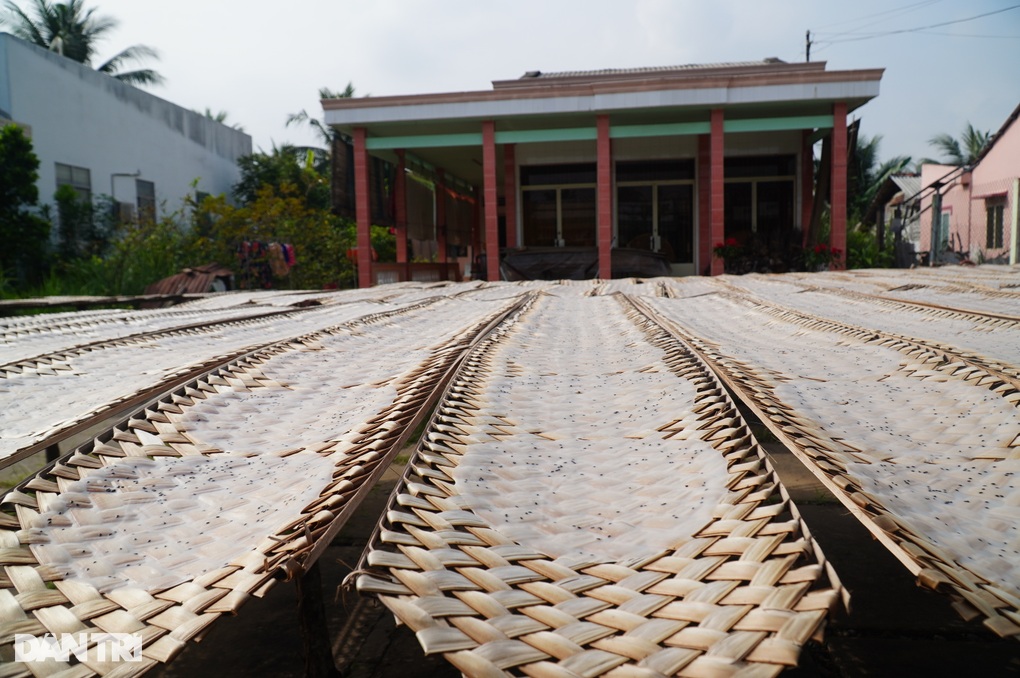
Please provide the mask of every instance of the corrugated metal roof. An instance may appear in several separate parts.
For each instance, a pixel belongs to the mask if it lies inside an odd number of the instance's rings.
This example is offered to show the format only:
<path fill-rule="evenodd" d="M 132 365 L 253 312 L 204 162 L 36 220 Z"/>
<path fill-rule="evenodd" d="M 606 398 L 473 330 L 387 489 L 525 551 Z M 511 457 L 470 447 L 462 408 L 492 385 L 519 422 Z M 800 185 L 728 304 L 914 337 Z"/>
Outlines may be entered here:
<path fill-rule="evenodd" d="M 208 292 L 217 278 L 229 279 L 232 275 L 232 271 L 215 263 L 211 263 L 201 266 L 184 269 L 181 273 L 165 278 L 150 285 L 146 289 L 146 294 L 175 294 L 201 292 Z"/>
<path fill-rule="evenodd" d="M 921 177 L 917 174 L 901 174 L 891 176 L 892 181 L 902 190 L 906 198 L 910 198 L 920 192 L 922 185 Z"/>

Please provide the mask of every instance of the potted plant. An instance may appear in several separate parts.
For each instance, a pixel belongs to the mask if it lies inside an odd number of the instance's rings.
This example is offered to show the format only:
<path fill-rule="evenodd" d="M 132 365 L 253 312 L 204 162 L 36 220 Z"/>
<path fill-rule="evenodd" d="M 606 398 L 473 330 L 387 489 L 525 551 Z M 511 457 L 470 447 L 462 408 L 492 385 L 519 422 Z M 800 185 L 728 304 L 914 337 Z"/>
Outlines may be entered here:
<path fill-rule="evenodd" d="M 722 242 L 716 243 L 713 248 L 713 252 L 715 256 L 723 259 L 726 272 L 730 273 L 734 272 L 734 267 L 736 260 L 744 255 L 744 249 L 735 237 L 729 237 Z"/>
<path fill-rule="evenodd" d="M 842 260 L 843 251 L 839 248 L 831 247 L 825 243 L 818 243 L 811 248 L 805 251 L 805 268 L 809 271 L 826 271 L 831 269 L 833 264 L 837 264 Z"/>

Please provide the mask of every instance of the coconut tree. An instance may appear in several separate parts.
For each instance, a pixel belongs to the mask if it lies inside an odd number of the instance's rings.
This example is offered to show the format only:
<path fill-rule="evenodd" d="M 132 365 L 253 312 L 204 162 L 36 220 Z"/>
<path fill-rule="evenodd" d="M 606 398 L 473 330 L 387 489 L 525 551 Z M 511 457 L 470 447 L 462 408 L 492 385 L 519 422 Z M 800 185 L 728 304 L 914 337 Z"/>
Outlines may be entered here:
<path fill-rule="evenodd" d="M 202 114 L 207 118 L 219 123 L 227 125 L 236 130 L 243 132 L 245 131 L 243 126 L 237 123 L 228 122 L 229 113 L 228 112 L 221 110 L 215 113 L 207 106 Z"/>
<path fill-rule="evenodd" d="M 93 65 L 98 42 L 106 37 L 118 24 L 113 18 L 96 14 L 96 8 L 84 8 L 84 0 L 69 0 L 63 3 L 52 3 L 47 0 L 33 0 L 27 10 L 21 8 L 12 0 L 7 0 L 4 7 L 5 11 L 0 17 L 0 26 L 7 26 L 15 36 L 40 46 L 57 52 L 68 58 L 89 66 Z M 121 70 L 126 63 L 146 59 L 159 59 L 156 50 L 145 45 L 134 45 L 124 49 L 98 66 L 96 70 L 110 75 L 124 82 L 135 85 L 161 84 L 164 78 L 153 69 L 145 68 L 125 71 Z"/>
<path fill-rule="evenodd" d="M 938 134 L 929 139 L 929 143 L 940 151 L 946 163 L 959 166 L 969 165 L 976 161 L 991 139 L 991 132 L 976 130 L 969 121 L 958 140 L 948 133 Z"/>
<path fill-rule="evenodd" d="M 299 112 L 288 116 L 284 126 L 299 125 L 308 125 L 322 141 L 323 145 L 328 149 L 332 147 L 333 135 L 333 130 L 321 121 L 309 115 L 304 108 Z M 325 87 L 319 89 L 319 99 L 328 99 L 351 98 L 355 97 L 355 87 L 349 82 L 344 89 L 335 91 Z"/>
<path fill-rule="evenodd" d="M 883 162 L 879 162 L 879 149 L 882 136 L 876 135 L 870 138 L 859 134 L 849 168 L 848 211 L 851 221 L 860 220 L 879 189 L 888 177 L 908 170 L 912 159 L 908 156 L 897 156 Z"/>

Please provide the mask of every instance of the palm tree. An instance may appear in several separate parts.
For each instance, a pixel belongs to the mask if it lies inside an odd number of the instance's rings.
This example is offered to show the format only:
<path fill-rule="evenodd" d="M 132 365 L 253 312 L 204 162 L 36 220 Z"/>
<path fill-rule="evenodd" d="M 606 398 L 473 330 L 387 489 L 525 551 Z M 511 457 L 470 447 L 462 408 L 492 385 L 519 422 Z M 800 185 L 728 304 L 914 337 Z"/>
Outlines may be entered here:
<path fill-rule="evenodd" d="M 848 214 L 852 220 L 860 220 L 882 185 L 889 176 L 907 171 L 911 163 L 910 156 L 898 156 L 879 163 L 879 147 L 883 136 L 877 135 L 869 138 L 859 134 L 849 169 L 848 204 Z"/>
<path fill-rule="evenodd" d="M 948 164 L 960 166 L 969 165 L 975 162 L 991 139 L 991 133 L 977 130 L 968 122 L 959 140 L 946 133 L 936 135 L 929 140 L 929 144 L 936 147 L 943 155 Z"/>
<path fill-rule="evenodd" d="M 214 114 L 210 108 L 206 107 L 203 115 L 207 118 L 219 123 L 227 125 L 236 130 L 243 132 L 245 131 L 242 125 L 235 123 L 229 123 L 227 120 L 229 116 L 227 112 L 222 110 Z"/>
<path fill-rule="evenodd" d="M 310 116 L 304 108 L 299 112 L 288 116 L 284 126 L 304 124 L 310 126 L 323 143 L 326 148 L 331 148 L 334 135 L 333 130 L 321 121 Z M 349 82 L 343 90 L 335 91 L 325 87 L 319 89 L 319 99 L 328 99 L 351 98 L 355 97 L 355 87 Z"/>
<path fill-rule="evenodd" d="M 118 25 L 114 18 L 96 15 L 95 8 L 85 9 L 83 0 L 69 0 L 65 3 L 51 3 L 46 0 L 33 0 L 31 7 L 34 16 L 23 10 L 12 0 L 7 0 L 5 4 L 6 14 L 0 17 L 0 25 L 7 24 L 15 36 L 37 45 L 57 52 L 73 60 L 86 65 L 92 65 L 98 42 Z M 125 62 L 149 58 L 158 59 L 158 54 L 155 49 L 144 45 L 134 45 L 124 49 L 100 65 L 95 69 L 130 84 L 137 85 L 162 84 L 164 78 L 154 70 L 146 68 L 128 71 L 120 71 Z"/>

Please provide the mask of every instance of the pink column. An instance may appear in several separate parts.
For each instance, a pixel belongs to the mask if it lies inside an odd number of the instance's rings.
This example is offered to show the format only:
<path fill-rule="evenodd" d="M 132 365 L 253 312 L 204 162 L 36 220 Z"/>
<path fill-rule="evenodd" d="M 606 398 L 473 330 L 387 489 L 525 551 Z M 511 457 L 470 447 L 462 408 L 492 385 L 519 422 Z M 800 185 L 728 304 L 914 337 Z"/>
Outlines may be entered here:
<path fill-rule="evenodd" d="M 843 256 L 837 266 L 841 268 L 845 268 L 846 250 L 847 186 L 847 106 L 845 102 L 838 102 L 833 105 L 832 153 L 832 174 L 830 194 L 830 248 L 837 248 L 843 251 Z"/>
<path fill-rule="evenodd" d="M 597 115 L 597 239 L 598 254 L 598 277 L 606 281 L 612 277 L 611 257 L 612 233 L 612 159 L 609 115 Z"/>
<path fill-rule="evenodd" d="M 497 169 L 495 135 L 495 124 L 493 120 L 483 121 L 483 172 L 484 194 L 484 233 L 485 249 L 487 257 L 487 278 L 490 282 L 499 280 L 498 208 Z"/>
<path fill-rule="evenodd" d="M 813 208 L 814 171 L 813 154 L 813 145 L 811 141 L 812 130 L 803 130 L 802 135 L 801 164 L 801 228 L 803 236 L 807 235 L 811 220 Z"/>
<path fill-rule="evenodd" d="M 710 218 L 711 244 L 725 241 L 724 206 L 724 140 L 723 121 L 724 115 L 722 109 L 714 109 L 711 113 L 711 125 L 709 147 L 710 183 L 709 187 L 710 201 Z M 722 259 L 717 257 L 712 257 L 711 275 L 719 275 L 724 273 L 724 263 Z"/>
<path fill-rule="evenodd" d="M 396 257 L 398 263 L 408 263 L 407 238 L 406 175 L 406 168 L 405 151 L 401 149 L 396 151 L 398 159 L 394 188 L 394 197 L 395 201 L 394 212 L 396 247 Z"/>
<path fill-rule="evenodd" d="M 359 287 L 363 288 L 372 286 L 371 253 L 371 239 L 370 235 L 371 219 L 370 196 L 369 159 L 366 143 L 367 135 L 365 128 L 358 128 L 353 129 L 355 188 L 355 206 L 357 237 L 357 250 L 356 259 L 358 270 L 358 281 Z"/>
<path fill-rule="evenodd" d="M 516 204 L 517 189 L 516 178 L 515 144 L 504 144 L 504 195 L 505 207 L 504 211 L 506 234 L 506 247 L 511 248 L 517 247 L 517 227 Z"/>
<path fill-rule="evenodd" d="M 438 260 L 441 263 L 447 263 L 447 217 L 446 213 L 447 199 L 445 180 L 445 172 L 441 169 L 437 169 L 437 178 L 435 191 L 436 201 L 436 225 Z"/>
<path fill-rule="evenodd" d="M 698 257 L 696 269 L 699 275 L 710 274 L 712 265 L 713 254 L 712 250 L 717 241 L 712 241 L 711 216 L 711 154 L 710 135 L 701 134 L 698 139 L 697 181 L 698 187 Z"/>

